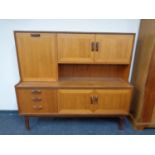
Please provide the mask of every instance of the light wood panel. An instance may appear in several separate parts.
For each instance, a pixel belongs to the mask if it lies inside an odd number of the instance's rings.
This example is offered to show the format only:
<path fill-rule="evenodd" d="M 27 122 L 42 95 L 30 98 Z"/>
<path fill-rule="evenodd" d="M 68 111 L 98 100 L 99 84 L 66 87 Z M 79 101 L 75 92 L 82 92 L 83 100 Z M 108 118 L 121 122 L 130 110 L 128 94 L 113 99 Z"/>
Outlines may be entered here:
<path fill-rule="evenodd" d="M 129 72 L 130 68 L 130 65 L 113 65 L 95 64 L 88 64 L 90 65 L 84 64 L 59 64 L 59 78 L 68 77 L 103 77 L 101 78 L 106 77 L 111 78 L 109 77 L 117 78 L 121 78 L 125 80 L 126 81 L 128 81 Z"/>
<path fill-rule="evenodd" d="M 55 90 L 35 88 L 31 89 L 26 89 L 18 88 L 17 90 L 16 88 L 18 102 L 19 106 L 19 110 L 20 114 L 24 113 L 25 114 L 34 114 L 51 113 L 56 113 L 57 111 L 57 91 Z"/>
<path fill-rule="evenodd" d="M 24 81 L 53 81 L 57 80 L 57 60 L 56 41 L 56 34 L 44 33 L 15 33 L 17 50 L 18 54 L 19 66 L 20 67 L 21 79 Z"/>
<path fill-rule="evenodd" d="M 95 39 L 95 35 L 93 34 L 64 34 L 59 33 L 57 34 L 58 50 L 58 62 L 61 63 L 93 63 L 94 61 L 94 54 L 92 50 L 92 43 Z"/>
<path fill-rule="evenodd" d="M 58 90 L 58 109 L 59 113 L 72 113 L 76 114 L 78 113 L 80 114 L 84 113 L 88 113 L 88 114 L 92 112 L 91 109 L 91 98 L 93 91 L 94 90 L 88 90 L 76 89 L 78 90 L 74 89 L 62 89 Z"/>
<path fill-rule="evenodd" d="M 99 89 L 95 90 L 95 95 L 97 98 L 97 100 L 95 106 L 95 113 L 106 113 L 111 112 L 121 114 L 127 113 L 129 112 L 130 100 L 131 102 L 132 89 L 105 89 L 107 90 L 102 89 Z"/>
<path fill-rule="evenodd" d="M 96 41 L 98 44 L 98 51 L 95 52 L 95 61 L 96 63 L 113 64 L 130 64 L 130 61 L 132 52 L 134 37 L 134 35 L 130 35 L 116 34 L 97 34 L 96 37 Z"/>

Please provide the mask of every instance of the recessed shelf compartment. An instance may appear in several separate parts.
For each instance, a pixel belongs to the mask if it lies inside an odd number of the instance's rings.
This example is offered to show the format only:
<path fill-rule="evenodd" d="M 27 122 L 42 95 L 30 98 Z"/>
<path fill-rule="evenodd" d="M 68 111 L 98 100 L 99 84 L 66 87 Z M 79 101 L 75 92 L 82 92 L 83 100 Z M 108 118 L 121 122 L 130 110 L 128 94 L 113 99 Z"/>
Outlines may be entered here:
<path fill-rule="evenodd" d="M 58 74 L 59 79 L 63 78 L 74 77 L 72 78 L 80 77 L 89 78 L 87 77 L 96 78 L 102 78 L 106 77 L 107 78 L 121 78 L 127 81 L 129 81 L 128 80 L 130 65 L 114 65 L 96 64 L 59 64 L 58 67 Z"/>

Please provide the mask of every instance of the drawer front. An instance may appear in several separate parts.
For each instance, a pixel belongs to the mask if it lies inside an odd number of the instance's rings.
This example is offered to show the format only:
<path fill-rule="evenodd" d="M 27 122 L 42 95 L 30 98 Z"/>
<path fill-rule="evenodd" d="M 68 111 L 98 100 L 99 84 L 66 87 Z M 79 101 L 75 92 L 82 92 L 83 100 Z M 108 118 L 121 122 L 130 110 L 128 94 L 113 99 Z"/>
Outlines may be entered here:
<path fill-rule="evenodd" d="M 57 94 L 56 90 L 44 89 L 23 89 L 19 88 L 21 89 L 16 89 L 18 101 L 19 108 L 19 112 L 22 114 L 40 114 L 53 113 L 57 112 Z"/>
<path fill-rule="evenodd" d="M 74 89 L 62 89 L 58 90 L 58 109 L 59 113 L 76 114 L 88 114 L 92 113 L 91 106 L 92 101 L 91 100 L 92 95 L 93 91 L 93 90 Z"/>
<path fill-rule="evenodd" d="M 130 106 L 130 104 L 132 93 L 132 89 L 106 89 L 102 90 L 96 90 L 95 93 L 96 100 L 95 105 L 95 113 L 116 114 L 128 114 Z"/>

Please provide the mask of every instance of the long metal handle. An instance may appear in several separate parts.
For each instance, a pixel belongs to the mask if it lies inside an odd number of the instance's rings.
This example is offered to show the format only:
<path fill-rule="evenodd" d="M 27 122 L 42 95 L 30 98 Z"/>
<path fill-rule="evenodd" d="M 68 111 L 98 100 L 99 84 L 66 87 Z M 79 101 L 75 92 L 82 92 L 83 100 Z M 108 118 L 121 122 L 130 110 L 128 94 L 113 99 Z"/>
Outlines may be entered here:
<path fill-rule="evenodd" d="M 91 51 L 95 51 L 95 42 L 92 42 L 91 45 Z"/>

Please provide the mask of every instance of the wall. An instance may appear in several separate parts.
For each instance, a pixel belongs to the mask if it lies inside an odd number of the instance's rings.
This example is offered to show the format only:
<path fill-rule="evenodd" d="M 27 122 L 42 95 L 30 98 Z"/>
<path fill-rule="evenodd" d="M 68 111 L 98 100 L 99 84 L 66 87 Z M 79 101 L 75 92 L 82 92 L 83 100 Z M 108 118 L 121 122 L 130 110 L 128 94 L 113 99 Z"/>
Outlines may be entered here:
<path fill-rule="evenodd" d="M 86 20 L 66 20 L 62 19 L 64 20 L 0 20 L 0 110 L 15 110 L 17 109 L 17 105 L 14 86 L 19 80 L 19 76 L 17 62 L 15 47 L 13 32 L 15 30 L 32 30 L 63 31 L 79 31 L 112 32 L 129 32 L 136 33 L 136 38 L 137 40 L 137 35 L 138 33 L 140 20 Z M 133 65 L 133 61 L 132 59 L 132 63 Z"/>

